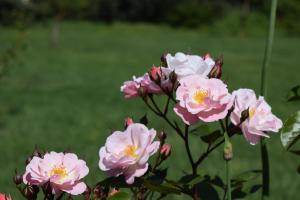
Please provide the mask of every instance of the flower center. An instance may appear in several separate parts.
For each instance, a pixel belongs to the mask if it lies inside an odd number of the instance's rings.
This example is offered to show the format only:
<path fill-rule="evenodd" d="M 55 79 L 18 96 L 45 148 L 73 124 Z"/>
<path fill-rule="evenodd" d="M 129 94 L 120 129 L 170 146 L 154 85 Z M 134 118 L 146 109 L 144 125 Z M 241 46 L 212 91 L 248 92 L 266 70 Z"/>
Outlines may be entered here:
<path fill-rule="evenodd" d="M 63 166 L 55 166 L 50 172 L 50 176 L 54 176 L 65 177 L 67 175 L 66 168 Z"/>
<path fill-rule="evenodd" d="M 204 101 L 207 96 L 208 98 L 208 91 L 204 89 L 200 89 L 196 91 L 193 96 L 193 100 L 198 104 L 203 104 Z"/>
<path fill-rule="evenodd" d="M 126 156 L 130 156 L 135 158 L 139 155 L 136 154 L 137 147 L 134 145 L 128 145 L 125 149 L 124 151 L 123 151 Z"/>
<path fill-rule="evenodd" d="M 255 115 L 256 111 L 256 109 L 254 108 L 250 108 L 249 111 L 249 118 L 251 118 Z"/>

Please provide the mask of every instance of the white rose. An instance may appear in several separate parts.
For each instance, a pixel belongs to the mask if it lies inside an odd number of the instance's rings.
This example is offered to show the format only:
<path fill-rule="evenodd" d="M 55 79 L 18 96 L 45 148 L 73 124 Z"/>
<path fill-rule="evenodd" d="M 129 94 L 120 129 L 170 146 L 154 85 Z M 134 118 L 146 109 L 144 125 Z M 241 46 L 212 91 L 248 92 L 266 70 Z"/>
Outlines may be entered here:
<path fill-rule="evenodd" d="M 173 71 L 177 74 L 179 80 L 184 77 L 197 74 L 202 76 L 207 77 L 212 68 L 215 64 L 214 60 L 209 57 L 209 56 L 204 59 L 202 57 L 195 55 L 186 55 L 183 53 L 179 52 L 174 55 L 173 57 L 171 54 L 167 54 L 166 59 L 168 67 L 163 69 L 162 69 L 166 75 Z"/>

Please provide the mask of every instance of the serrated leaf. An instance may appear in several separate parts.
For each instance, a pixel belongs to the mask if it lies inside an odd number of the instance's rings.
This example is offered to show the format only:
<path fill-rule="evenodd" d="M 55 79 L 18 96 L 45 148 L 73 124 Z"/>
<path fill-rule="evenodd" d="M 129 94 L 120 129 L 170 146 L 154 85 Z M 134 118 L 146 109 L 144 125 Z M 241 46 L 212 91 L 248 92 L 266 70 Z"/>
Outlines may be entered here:
<path fill-rule="evenodd" d="M 288 150 L 295 144 L 300 137 L 300 111 L 297 111 L 297 112 L 291 115 L 285 122 L 281 131 L 281 136 L 280 134 L 281 142 L 282 144 L 285 149 Z"/>
<path fill-rule="evenodd" d="M 108 198 L 108 200 L 131 200 L 131 196 L 127 193 L 123 192 L 119 192 L 114 195 Z"/>
<path fill-rule="evenodd" d="M 181 193 L 180 189 L 175 186 L 171 184 L 165 183 L 166 184 L 161 184 L 148 180 L 144 180 L 144 185 L 149 189 L 152 191 L 158 192 L 164 194 L 179 194 Z"/>
<path fill-rule="evenodd" d="M 294 87 L 288 92 L 287 96 L 287 100 L 290 101 L 300 100 L 300 85 Z"/>

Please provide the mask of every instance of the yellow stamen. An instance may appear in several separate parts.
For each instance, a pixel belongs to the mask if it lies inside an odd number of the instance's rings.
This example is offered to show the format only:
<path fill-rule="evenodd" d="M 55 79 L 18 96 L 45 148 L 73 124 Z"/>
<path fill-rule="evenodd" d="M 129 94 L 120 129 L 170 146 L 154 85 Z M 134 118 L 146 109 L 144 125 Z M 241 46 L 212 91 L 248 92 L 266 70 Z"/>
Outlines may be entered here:
<path fill-rule="evenodd" d="M 255 115 L 256 111 L 256 109 L 254 108 L 250 108 L 249 111 L 249 118 L 251 118 Z"/>
<path fill-rule="evenodd" d="M 135 158 L 139 155 L 136 154 L 137 147 L 134 145 L 128 145 L 125 149 L 124 151 L 123 151 L 126 156 L 130 156 Z"/>
<path fill-rule="evenodd" d="M 204 101 L 207 96 L 208 98 L 208 91 L 203 89 L 200 89 L 196 91 L 193 97 L 193 100 L 198 104 L 203 104 Z"/>
<path fill-rule="evenodd" d="M 67 176 L 67 174 L 66 170 L 64 166 L 55 166 L 50 172 L 50 176 L 58 176 L 63 177 Z"/>

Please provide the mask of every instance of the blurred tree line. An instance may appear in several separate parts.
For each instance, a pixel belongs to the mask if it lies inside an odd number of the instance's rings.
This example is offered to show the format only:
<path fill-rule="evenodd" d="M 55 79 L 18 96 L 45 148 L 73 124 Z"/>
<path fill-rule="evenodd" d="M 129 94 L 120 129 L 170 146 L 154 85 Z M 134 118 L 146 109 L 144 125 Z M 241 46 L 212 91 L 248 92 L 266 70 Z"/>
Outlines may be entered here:
<path fill-rule="evenodd" d="M 251 22 L 254 26 L 261 21 L 267 21 L 269 10 L 270 0 L 0 0 L 0 23 L 6 25 L 11 25 L 17 23 L 19 19 L 26 19 L 26 23 L 30 23 L 52 19 L 90 20 L 111 23 L 115 21 L 140 22 L 161 23 L 173 26 L 182 26 L 192 28 L 206 27 L 223 20 L 232 20 L 239 25 L 239 29 L 245 27 L 249 22 L 249 16 L 255 16 Z M 278 25 L 287 32 L 295 35 L 300 33 L 300 24 L 297 20 L 300 16 L 300 0 L 280 0 L 278 7 Z"/>

